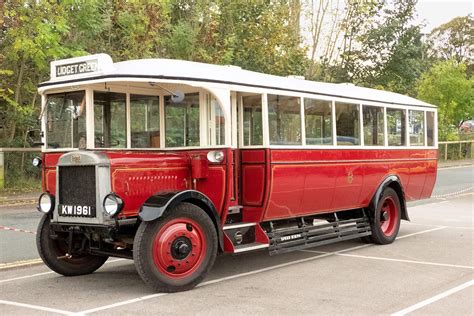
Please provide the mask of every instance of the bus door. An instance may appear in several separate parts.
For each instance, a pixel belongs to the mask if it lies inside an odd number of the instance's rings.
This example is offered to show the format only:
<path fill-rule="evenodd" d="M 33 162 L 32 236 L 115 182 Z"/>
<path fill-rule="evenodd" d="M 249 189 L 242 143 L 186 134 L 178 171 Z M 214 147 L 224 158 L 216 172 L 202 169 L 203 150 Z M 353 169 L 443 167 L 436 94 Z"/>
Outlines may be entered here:
<path fill-rule="evenodd" d="M 263 146 L 262 100 L 262 94 L 244 93 L 236 93 L 236 99 L 237 103 L 236 110 L 237 122 L 235 131 L 237 132 L 237 147 L 234 151 L 234 155 L 235 171 L 234 176 L 236 187 L 236 197 L 237 204 L 242 206 L 243 220 L 256 222 L 260 220 L 264 199 L 266 181 L 266 167 L 267 153 Z"/>

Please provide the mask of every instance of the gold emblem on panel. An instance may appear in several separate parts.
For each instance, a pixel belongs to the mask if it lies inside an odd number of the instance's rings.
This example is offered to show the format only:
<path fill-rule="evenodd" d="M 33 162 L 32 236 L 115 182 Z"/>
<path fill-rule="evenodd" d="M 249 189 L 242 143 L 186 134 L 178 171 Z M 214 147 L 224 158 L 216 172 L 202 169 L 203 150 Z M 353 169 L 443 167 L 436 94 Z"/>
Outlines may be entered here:
<path fill-rule="evenodd" d="M 350 184 L 353 182 L 354 178 L 352 170 L 351 169 L 348 173 L 347 178 L 347 182 Z"/>

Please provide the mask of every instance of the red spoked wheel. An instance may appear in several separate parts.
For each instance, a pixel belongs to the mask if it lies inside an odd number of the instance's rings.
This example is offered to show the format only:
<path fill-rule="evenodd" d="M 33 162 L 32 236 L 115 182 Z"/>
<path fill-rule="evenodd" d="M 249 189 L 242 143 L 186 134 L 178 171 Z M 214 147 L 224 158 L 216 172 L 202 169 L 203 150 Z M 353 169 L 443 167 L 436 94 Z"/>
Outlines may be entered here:
<path fill-rule="evenodd" d="M 390 195 L 383 200 L 380 210 L 380 227 L 384 235 L 388 237 L 392 235 L 394 231 L 397 227 L 398 215 L 399 211 L 394 200 Z"/>
<path fill-rule="evenodd" d="M 153 243 L 153 259 L 156 266 L 162 273 L 172 278 L 182 278 L 190 275 L 199 267 L 204 259 L 206 251 L 206 239 L 202 227 L 194 220 L 187 218 L 176 218 L 166 223 L 157 234 Z"/>
<path fill-rule="evenodd" d="M 217 232 L 211 219 L 201 208 L 189 203 L 181 203 L 172 209 L 166 216 L 154 221 L 141 223 L 134 240 L 133 256 L 138 273 L 145 282 L 156 290 L 162 292 L 174 292 L 188 290 L 196 286 L 207 274 L 214 263 L 217 253 Z"/>
<path fill-rule="evenodd" d="M 393 242 L 396 238 L 400 227 L 401 213 L 400 201 L 396 192 L 391 188 L 386 188 L 383 193 L 379 201 L 377 208 L 374 213 L 371 222 L 372 235 L 371 236 L 372 241 L 378 244 L 388 244 Z"/>

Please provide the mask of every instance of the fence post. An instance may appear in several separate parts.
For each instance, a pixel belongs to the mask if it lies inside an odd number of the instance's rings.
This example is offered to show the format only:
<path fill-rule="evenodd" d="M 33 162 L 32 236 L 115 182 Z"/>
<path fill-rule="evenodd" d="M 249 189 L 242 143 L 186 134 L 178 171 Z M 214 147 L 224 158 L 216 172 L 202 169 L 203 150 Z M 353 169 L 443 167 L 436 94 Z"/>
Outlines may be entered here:
<path fill-rule="evenodd" d="M 447 160 L 448 150 L 448 143 L 443 144 L 445 145 L 444 160 L 446 161 Z"/>
<path fill-rule="evenodd" d="M 5 176 L 4 167 L 4 152 L 2 151 L 0 151 L 0 189 L 4 189 L 5 185 L 5 181 L 4 174 Z"/>

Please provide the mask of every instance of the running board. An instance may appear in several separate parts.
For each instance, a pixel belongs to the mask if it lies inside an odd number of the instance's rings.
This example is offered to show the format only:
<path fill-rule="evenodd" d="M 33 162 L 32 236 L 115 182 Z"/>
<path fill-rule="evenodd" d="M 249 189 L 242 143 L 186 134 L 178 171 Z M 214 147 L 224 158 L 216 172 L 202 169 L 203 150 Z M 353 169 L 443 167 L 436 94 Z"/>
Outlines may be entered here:
<path fill-rule="evenodd" d="M 256 242 L 252 243 L 235 246 L 234 251 L 234 253 L 239 253 L 257 250 L 267 248 L 269 247 L 269 244 L 264 244 Z"/>
<path fill-rule="evenodd" d="M 305 225 L 302 227 L 275 229 L 266 233 L 270 240 L 269 251 L 270 255 L 285 253 L 297 250 L 329 244 L 341 241 L 349 240 L 371 235 L 370 223 L 367 217 L 344 220 L 336 220 L 333 222 L 323 224 L 311 225 Z"/>

